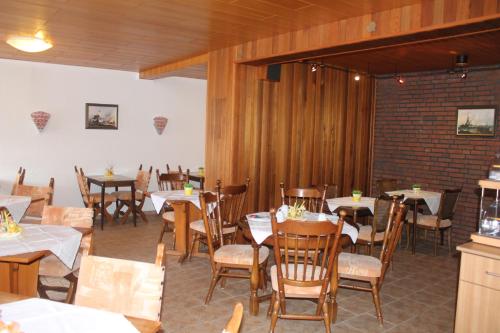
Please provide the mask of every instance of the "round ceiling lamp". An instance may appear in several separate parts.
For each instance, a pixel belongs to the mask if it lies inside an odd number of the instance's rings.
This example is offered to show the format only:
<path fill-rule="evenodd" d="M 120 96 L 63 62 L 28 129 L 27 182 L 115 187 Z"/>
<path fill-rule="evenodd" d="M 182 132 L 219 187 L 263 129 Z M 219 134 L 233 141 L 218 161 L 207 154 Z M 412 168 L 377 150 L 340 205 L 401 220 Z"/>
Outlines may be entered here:
<path fill-rule="evenodd" d="M 43 32 L 39 31 L 33 36 L 12 36 L 8 38 L 6 42 L 13 47 L 19 50 L 32 53 L 41 52 L 45 51 L 53 47 L 52 43 L 45 39 Z"/>

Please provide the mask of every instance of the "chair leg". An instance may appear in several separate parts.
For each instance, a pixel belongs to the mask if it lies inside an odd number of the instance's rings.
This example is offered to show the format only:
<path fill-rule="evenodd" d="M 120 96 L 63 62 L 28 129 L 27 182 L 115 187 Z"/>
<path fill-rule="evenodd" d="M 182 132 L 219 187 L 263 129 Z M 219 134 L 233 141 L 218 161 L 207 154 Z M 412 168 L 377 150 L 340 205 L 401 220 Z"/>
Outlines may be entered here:
<path fill-rule="evenodd" d="M 130 215 L 132 211 L 132 208 L 129 202 L 127 205 L 127 209 L 124 214 L 120 220 L 120 224 L 125 224 L 125 223 L 128 219 L 128 218 Z"/>
<path fill-rule="evenodd" d="M 324 320 L 326 331 L 327 333 L 331 333 L 331 324 L 329 314 L 328 298 L 323 303 L 322 309 L 323 313 Z"/>
<path fill-rule="evenodd" d="M 434 233 L 434 256 L 437 256 L 438 254 L 438 250 L 439 234 L 439 229 L 436 229 Z"/>
<path fill-rule="evenodd" d="M 451 256 L 452 252 L 452 247 L 451 243 L 452 237 L 452 227 L 449 227 L 447 233 L 448 231 L 448 235 L 447 238 L 448 244 L 449 256 Z"/>
<path fill-rule="evenodd" d="M 371 281 L 370 284 L 371 284 L 373 301 L 375 306 L 376 310 L 377 317 L 380 325 L 383 325 L 383 318 L 381 308 L 380 299 L 379 294 L 378 281 Z"/>
<path fill-rule="evenodd" d="M 168 222 L 167 222 L 163 220 L 163 224 L 160 235 L 158 242 L 159 245 L 162 241 L 164 234 L 165 234 Z"/>
<path fill-rule="evenodd" d="M 209 290 L 205 300 L 205 304 L 208 304 L 210 301 L 212 297 L 213 292 L 217 283 L 220 278 L 220 274 L 222 270 L 222 268 L 218 268 L 218 270 L 214 273 L 213 271 L 212 276 L 212 278 L 210 284 Z"/>
<path fill-rule="evenodd" d="M 409 223 L 407 224 L 406 225 L 406 247 L 407 251 L 409 249 L 410 241 L 410 226 L 411 224 Z"/>
<path fill-rule="evenodd" d="M 73 303 L 76 291 L 77 281 L 78 283 L 78 279 L 72 272 L 71 274 L 65 277 L 69 282 L 69 285 L 65 302 L 68 304 L 72 304 Z"/>
<path fill-rule="evenodd" d="M 270 301 L 269 306 L 267 312 L 267 317 L 270 317 L 272 313 L 274 303 L 276 299 L 276 292 L 273 290 Z"/>
<path fill-rule="evenodd" d="M 191 242 L 190 250 L 188 256 L 189 261 L 191 261 L 192 257 L 192 254 L 194 250 L 195 246 L 195 244 L 199 244 L 199 233 L 194 231 L 193 234 Z"/>
<path fill-rule="evenodd" d="M 277 322 L 280 305 L 280 299 L 278 295 L 277 294 L 273 305 L 273 310 L 271 316 L 271 321 L 270 332 L 273 333 Z"/>

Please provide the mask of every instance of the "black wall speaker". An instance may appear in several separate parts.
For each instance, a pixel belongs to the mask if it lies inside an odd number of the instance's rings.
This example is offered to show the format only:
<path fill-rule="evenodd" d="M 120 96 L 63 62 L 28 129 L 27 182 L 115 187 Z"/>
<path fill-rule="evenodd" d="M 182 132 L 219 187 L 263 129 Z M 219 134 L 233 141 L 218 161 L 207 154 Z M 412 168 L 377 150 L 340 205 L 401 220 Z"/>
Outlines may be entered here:
<path fill-rule="evenodd" d="M 272 81 L 280 81 L 281 69 L 281 64 L 275 64 L 271 65 L 268 65 L 267 68 L 267 80 Z"/>

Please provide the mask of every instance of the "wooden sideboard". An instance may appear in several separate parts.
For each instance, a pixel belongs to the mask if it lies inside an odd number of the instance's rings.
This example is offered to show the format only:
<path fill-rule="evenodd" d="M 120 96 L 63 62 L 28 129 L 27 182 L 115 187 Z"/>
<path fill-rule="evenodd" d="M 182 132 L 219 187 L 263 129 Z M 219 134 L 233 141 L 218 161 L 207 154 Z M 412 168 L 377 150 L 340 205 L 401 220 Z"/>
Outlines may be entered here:
<path fill-rule="evenodd" d="M 500 317 L 497 310 L 500 309 L 500 247 L 481 244 L 474 242 L 471 242 L 458 246 L 457 250 L 461 252 L 461 262 L 456 314 L 455 323 L 455 333 L 470 333 L 474 332 L 489 333 L 496 333 L 500 332 Z"/>

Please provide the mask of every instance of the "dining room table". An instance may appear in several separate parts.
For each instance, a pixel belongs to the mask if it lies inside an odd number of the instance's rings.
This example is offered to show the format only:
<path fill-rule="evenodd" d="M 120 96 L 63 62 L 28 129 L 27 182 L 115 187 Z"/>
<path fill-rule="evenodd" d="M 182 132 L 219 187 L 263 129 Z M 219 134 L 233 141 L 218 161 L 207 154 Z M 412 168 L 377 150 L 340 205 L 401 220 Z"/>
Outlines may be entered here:
<path fill-rule="evenodd" d="M 151 200 L 156 211 L 159 214 L 162 210 L 165 204 L 173 208 L 175 216 L 175 249 L 165 251 L 167 254 L 179 256 L 179 263 L 183 263 L 189 253 L 189 244 L 192 237 L 192 233 L 189 224 L 194 221 L 202 219 L 201 208 L 198 190 L 193 190 L 192 195 L 186 195 L 184 190 L 173 190 L 171 191 L 159 191 L 151 193 Z M 198 247 L 195 246 L 192 255 L 206 257 L 206 255 L 198 252 Z"/>
<path fill-rule="evenodd" d="M 134 226 L 137 226 L 137 217 L 135 199 L 136 192 L 135 185 L 135 180 L 137 179 L 122 175 L 115 174 L 111 175 L 91 175 L 87 176 L 86 175 L 89 191 L 92 183 L 100 188 L 101 194 L 100 214 L 101 212 L 101 230 L 103 230 L 104 222 L 105 198 L 106 188 L 111 187 L 115 188 L 117 192 L 119 187 L 130 187 L 131 192 L 131 196 L 133 220 Z"/>
<path fill-rule="evenodd" d="M 25 224 L 21 225 L 22 230 L 19 234 L 11 236 L 0 236 L 0 291 L 8 292 L 28 296 L 36 296 L 37 290 L 38 275 L 40 260 L 47 255 L 53 254 L 66 266 L 71 269 L 75 261 L 80 246 L 81 238 L 92 231 L 91 228 L 75 228 L 66 226 L 54 225 Z"/>
<path fill-rule="evenodd" d="M 0 292 L 0 320 L 10 322 L 16 322 L 19 326 L 21 332 L 30 333 L 106 333 L 110 332 L 131 333 L 157 333 L 161 328 L 161 322 L 143 319 L 124 315 L 107 311 L 57 302 L 49 300 L 3 292 Z"/>
<path fill-rule="evenodd" d="M 417 227 L 418 210 L 420 206 L 425 204 L 433 215 L 436 215 L 439 209 L 441 198 L 441 193 L 439 192 L 418 190 L 409 190 L 405 189 L 403 190 L 398 190 L 386 192 L 390 196 L 396 195 L 397 196 L 404 196 L 403 202 L 409 206 L 413 208 L 413 219 L 414 223 L 412 223 L 412 238 L 411 242 L 412 246 L 412 254 L 414 255 L 416 251 Z"/>
<path fill-rule="evenodd" d="M 352 196 L 347 197 L 343 197 L 331 198 L 326 200 L 328 207 L 332 213 L 337 213 L 341 208 L 347 211 L 348 215 L 352 215 L 352 223 L 355 227 L 357 224 L 358 217 L 360 214 L 365 215 L 374 214 L 375 202 L 376 198 L 368 197 L 360 197 L 359 200 L 355 201 Z"/>
<path fill-rule="evenodd" d="M 251 242 L 253 250 L 253 264 L 250 281 L 251 288 L 250 299 L 250 314 L 257 316 L 259 312 L 259 304 L 264 301 L 269 300 L 271 295 L 267 294 L 259 296 L 257 291 L 261 285 L 258 262 L 259 254 L 259 250 L 261 246 L 273 247 L 273 242 L 271 220 L 271 216 L 269 212 L 258 212 L 245 215 L 245 218 L 237 223 L 242 231 L 243 237 Z M 344 223 L 341 240 L 341 244 L 342 248 L 355 244 L 358 236 L 358 229 L 349 224 Z M 338 216 L 321 213 L 317 213 L 305 212 L 304 219 L 308 221 L 329 221 L 336 224 L 338 220 Z M 333 269 L 332 284 L 338 284 L 337 270 Z"/>

